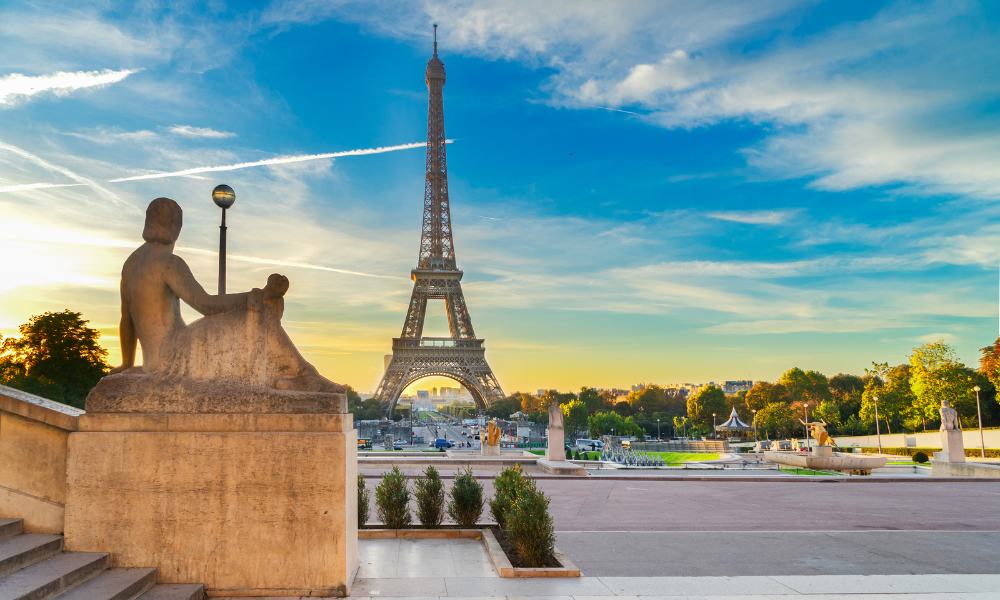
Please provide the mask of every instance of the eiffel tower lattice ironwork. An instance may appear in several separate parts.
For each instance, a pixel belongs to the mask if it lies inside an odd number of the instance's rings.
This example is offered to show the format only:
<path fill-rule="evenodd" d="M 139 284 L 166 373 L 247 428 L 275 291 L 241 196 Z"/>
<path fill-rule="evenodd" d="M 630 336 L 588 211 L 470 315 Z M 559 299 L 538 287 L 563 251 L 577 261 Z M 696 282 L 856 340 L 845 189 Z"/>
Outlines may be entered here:
<path fill-rule="evenodd" d="M 417 267 L 410 272 L 414 284 L 407 314 L 400 337 L 393 339 L 393 353 L 387 360 L 386 368 L 375 394 L 390 418 L 402 390 L 415 381 L 430 376 L 444 376 L 457 381 L 469 390 L 481 410 L 503 397 L 503 392 L 485 357 L 484 339 L 476 337 L 460 283 L 464 272 L 457 268 L 452 234 L 448 188 L 442 92 L 445 81 L 444 65 L 438 57 L 435 25 L 434 52 L 426 67 L 425 79 L 429 95 L 425 185 L 422 227 Z M 427 302 L 432 299 L 443 299 L 451 337 L 424 337 L 423 331 Z"/>

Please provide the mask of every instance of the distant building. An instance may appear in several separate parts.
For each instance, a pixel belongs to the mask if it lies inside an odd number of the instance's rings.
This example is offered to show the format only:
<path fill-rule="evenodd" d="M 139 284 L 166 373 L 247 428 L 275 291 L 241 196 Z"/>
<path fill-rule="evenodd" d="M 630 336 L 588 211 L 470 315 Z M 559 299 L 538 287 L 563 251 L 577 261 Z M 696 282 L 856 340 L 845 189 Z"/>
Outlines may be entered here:
<path fill-rule="evenodd" d="M 723 383 L 721 387 L 724 392 L 728 394 L 735 394 L 744 391 L 748 391 L 753 385 L 753 380 L 728 380 Z"/>

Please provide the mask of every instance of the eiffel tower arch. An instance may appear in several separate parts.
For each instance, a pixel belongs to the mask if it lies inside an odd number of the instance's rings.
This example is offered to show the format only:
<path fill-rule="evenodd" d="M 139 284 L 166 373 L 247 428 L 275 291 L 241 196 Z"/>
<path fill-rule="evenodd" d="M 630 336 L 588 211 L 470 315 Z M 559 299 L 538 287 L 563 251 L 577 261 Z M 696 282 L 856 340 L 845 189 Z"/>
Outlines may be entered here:
<path fill-rule="evenodd" d="M 392 353 L 374 396 L 379 401 L 390 419 L 400 395 L 407 386 L 420 379 L 431 376 L 441 376 L 453 379 L 469 390 L 481 410 L 488 408 L 494 401 L 503 398 L 503 392 L 485 357 L 484 339 L 476 337 L 460 283 L 464 272 L 457 268 L 450 216 L 442 92 L 445 80 L 444 66 L 438 57 L 435 25 L 434 52 L 426 67 L 425 80 L 428 90 L 428 126 L 423 215 L 417 267 L 410 272 L 414 286 L 400 337 L 393 338 Z M 423 330 L 428 300 L 444 300 L 450 337 L 424 337 Z"/>

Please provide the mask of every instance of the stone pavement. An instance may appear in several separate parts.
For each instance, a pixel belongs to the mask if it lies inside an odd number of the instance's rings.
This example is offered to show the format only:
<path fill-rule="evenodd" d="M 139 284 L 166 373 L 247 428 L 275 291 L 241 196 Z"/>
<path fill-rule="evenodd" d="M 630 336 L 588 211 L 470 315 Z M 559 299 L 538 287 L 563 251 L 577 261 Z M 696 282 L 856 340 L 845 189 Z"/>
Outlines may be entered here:
<path fill-rule="evenodd" d="M 436 540 L 388 539 L 384 540 L 361 540 L 359 548 L 361 566 L 352 591 L 352 598 L 377 597 L 381 600 L 399 599 L 486 599 L 587 600 L 692 599 L 789 600 L 797 596 L 817 600 L 1000 600 L 1000 574 L 878 575 L 805 575 L 677 577 L 658 576 L 638 577 L 593 577 L 546 579 L 507 579 L 497 577 L 481 544 L 474 540 Z M 612 554 L 623 554 L 620 548 Z"/>

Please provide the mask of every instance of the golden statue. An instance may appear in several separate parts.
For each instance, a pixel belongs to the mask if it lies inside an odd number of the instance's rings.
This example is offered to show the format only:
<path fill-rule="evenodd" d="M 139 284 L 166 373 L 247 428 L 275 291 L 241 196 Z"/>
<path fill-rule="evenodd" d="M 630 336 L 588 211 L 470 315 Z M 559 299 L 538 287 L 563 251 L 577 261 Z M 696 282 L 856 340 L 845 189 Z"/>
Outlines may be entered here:
<path fill-rule="evenodd" d="M 817 446 L 836 446 L 836 442 L 834 440 L 829 434 L 826 429 L 827 424 L 823 421 L 805 422 L 800 419 L 800 423 L 801 423 L 808 428 L 810 434 L 815 441 Z"/>
<path fill-rule="evenodd" d="M 495 420 L 493 420 L 488 423 L 486 432 L 481 432 L 481 444 L 492 446 L 498 446 L 501 435 L 501 428 L 497 425 Z"/>

